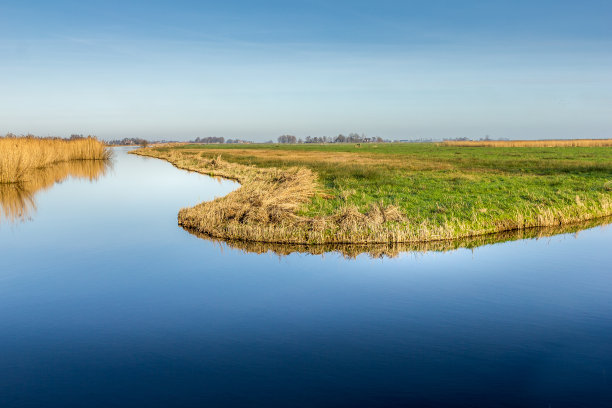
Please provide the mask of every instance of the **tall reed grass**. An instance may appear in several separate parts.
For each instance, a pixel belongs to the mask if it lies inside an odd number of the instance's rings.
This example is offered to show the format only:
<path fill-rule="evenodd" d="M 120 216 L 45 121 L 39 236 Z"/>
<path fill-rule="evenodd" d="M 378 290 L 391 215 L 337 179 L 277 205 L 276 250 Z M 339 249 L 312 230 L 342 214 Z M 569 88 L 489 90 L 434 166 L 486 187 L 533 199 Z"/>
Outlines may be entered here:
<path fill-rule="evenodd" d="M 103 143 L 92 137 L 74 140 L 66 140 L 54 138 L 39 138 L 32 136 L 20 136 L 8 135 L 0 138 L 0 183 L 20 183 L 28 180 L 34 170 L 58 163 L 76 160 L 106 160 L 110 158 L 111 150 Z"/>
<path fill-rule="evenodd" d="M 322 255 L 326 253 L 335 252 L 349 259 L 353 259 L 362 254 L 366 254 L 371 258 L 393 258 L 404 252 L 428 252 L 432 251 L 439 252 L 453 251 L 462 248 L 471 248 L 503 242 L 527 239 L 540 239 L 560 234 L 577 233 L 583 230 L 606 225 L 612 222 L 612 218 L 606 217 L 582 222 L 555 226 L 534 228 L 506 231 L 490 234 L 458 238 L 453 240 L 431 241 L 423 241 L 407 243 L 397 242 L 387 243 L 344 244 L 332 243 L 307 245 L 309 244 L 296 244 L 274 243 L 254 241 L 221 239 L 202 233 L 195 229 L 187 229 L 187 231 L 199 237 L 213 242 L 222 248 L 226 245 L 231 248 L 237 249 L 247 253 L 253 253 L 262 254 L 271 252 L 279 256 L 285 256 L 295 253 L 308 253 L 314 255 Z"/>
<path fill-rule="evenodd" d="M 573 139 L 571 140 L 525 140 L 503 141 L 448 141 L 442 142 L 442 145 L 448 146 L 467 147 L 612 147 L 612 139 Z"/>

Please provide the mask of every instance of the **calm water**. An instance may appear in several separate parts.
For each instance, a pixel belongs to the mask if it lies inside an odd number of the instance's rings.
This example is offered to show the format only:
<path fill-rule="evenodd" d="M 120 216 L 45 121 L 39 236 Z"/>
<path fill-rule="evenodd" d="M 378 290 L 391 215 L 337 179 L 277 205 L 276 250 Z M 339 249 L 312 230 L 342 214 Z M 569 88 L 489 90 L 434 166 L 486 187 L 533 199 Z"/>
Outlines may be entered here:
<path fill-rule="evenodd" d="M 396 258 L 373 259 L 364 254 L 351 261 L 333 253 L 323 255 L 293 254 L 285 257 L 248 253 L 196 237 L 176 225 L 178 209 L 230 192 L 237 184 L 181 171 L 164 162 L 125 154 L 118 148 L 114 166 L 92 183 L 88 178 L 71 178 L 35 193 L 25 222 L 0 222 L 0 407 L 48 407 L 357 406 L 612 406 L 612 227 L 598 227 L 575 234 L 516 241 L 448 252 L 405 253 Z"/>

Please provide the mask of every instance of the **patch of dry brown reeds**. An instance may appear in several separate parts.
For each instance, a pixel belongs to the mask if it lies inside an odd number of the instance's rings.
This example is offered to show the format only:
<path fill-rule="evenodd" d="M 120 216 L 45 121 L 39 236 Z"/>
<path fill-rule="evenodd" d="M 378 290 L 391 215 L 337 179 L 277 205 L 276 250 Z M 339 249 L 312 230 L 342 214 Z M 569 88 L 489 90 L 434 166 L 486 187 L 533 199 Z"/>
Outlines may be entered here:
<path fill-rule="evenodd" d="M 278 161 L 299 166 L 306 165 L 310 163 L 322 163 L 345 167 L 361 166 L 365 167 L 382 165 L 409 170 L 433 170 L 452 169 L 452 164 L 412 156 L 408 161 L 405 157 L 363 152 L 358 154 L 354 152 L 320 151 L 293 151 L 274 149 L 242 149 L 236 148 L 228 149 L 206 148 L 202 155 L 223 155 L 227 161 L 238 158 L 252 158 L 267 161 Z M 202 149 L 180 149 L 186 154 L 200 154 Z"/>
<path fill-rule="evenodd" d="M 568 140 L 558 139 L 556 140 L 524 140 L 502 141 L 445 141 L 440 144 L 446 146 L 467 147 L 612 147 L 612 139 L 574 139 Z"/>
<path fill-rule="evenodd" d="M 411 252 L 416 253 L 452 251 L 463 248 L 469 249 L 511 241 L 526 239 L 541 239 L 561 234 L 578 233 L 584 230 L 607 225 L 612 222 L 612 218 L 606 217 L 576 223 L 547 227 L 538 227 L 467 237 L 451 240 L 402 243 L 346 244 L 331 243 L 323 244 L 297 244 L 273 243 L 238 240 L 221 240 L 192 229 L 185 229 L 189 232 L 203 239 L 210 240 L 220 245 L 226 245 L 230 248 L 237 249 L 249 253 L 265 254 L 270 253 L 280 256 L 285 256 L 297 253 L 304 253 L 314 255 L 324 255 L 328 253 L 337 253 L 348 259 L 354 259 L 358 256 L 364 254 L 371 258 L 394 258 L 403 253 Z"/>
<path fill-rule="evenodd" d="M 17 183 L 27 181 L 33 171 L 57 163 L 78 160 L 106 160 L 110 158 L 111 152 L 109 148 L 101 142 L 92 137 L 73 140 L 66 140 L 54 138 L 39 138 L 31 136 L 18 137 L 11 135 L 0 138 L 0 183 Z"/>

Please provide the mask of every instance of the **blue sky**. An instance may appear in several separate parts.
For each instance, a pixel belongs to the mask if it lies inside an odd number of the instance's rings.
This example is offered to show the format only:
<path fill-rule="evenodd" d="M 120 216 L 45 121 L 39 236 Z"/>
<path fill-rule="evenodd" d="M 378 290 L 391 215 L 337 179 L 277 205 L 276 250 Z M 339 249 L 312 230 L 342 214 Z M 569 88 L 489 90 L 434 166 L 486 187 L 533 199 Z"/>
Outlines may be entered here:
<path fill-rule="evenodd" d="M 354 132 L 394 139 L 462 137 L 547 138 L 612 137 L 612 1 L 231 1 L 217 2 L 195 1 L 59 1 L 50 2 L 0 1 L 0 131 L 44 135 L 94 134 L 106 139 L 130 136 L 182 140 L 209 135 L 267 141 L 287 132 L 302 137 Z"/>

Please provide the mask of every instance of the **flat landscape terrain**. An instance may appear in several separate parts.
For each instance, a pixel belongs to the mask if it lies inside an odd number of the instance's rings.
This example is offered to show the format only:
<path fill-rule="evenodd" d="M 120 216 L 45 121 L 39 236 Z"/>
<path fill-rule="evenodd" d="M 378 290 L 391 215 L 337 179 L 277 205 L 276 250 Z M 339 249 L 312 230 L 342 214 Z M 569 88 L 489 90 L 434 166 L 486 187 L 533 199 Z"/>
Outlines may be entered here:
<path fill-rule="evenodd" d="M 181 168 L 237 179 L 244 187 L 224 197 L 180 212 L 179 221 L 182 225 L 219 238 L 274 242 L 315 243 L 344 242 L 412 242 L 450 239 L 539 226 L 552 226 L 587 220 L 612 214 L 612 148 L 584 143 L 585 147 L 499 147 L 495 145 L 461 145 L 425 143 L 385 143 L 381 144 L 219 145 L 185 145 L 140 149 L 135 153 L 165 159 Z"/>

